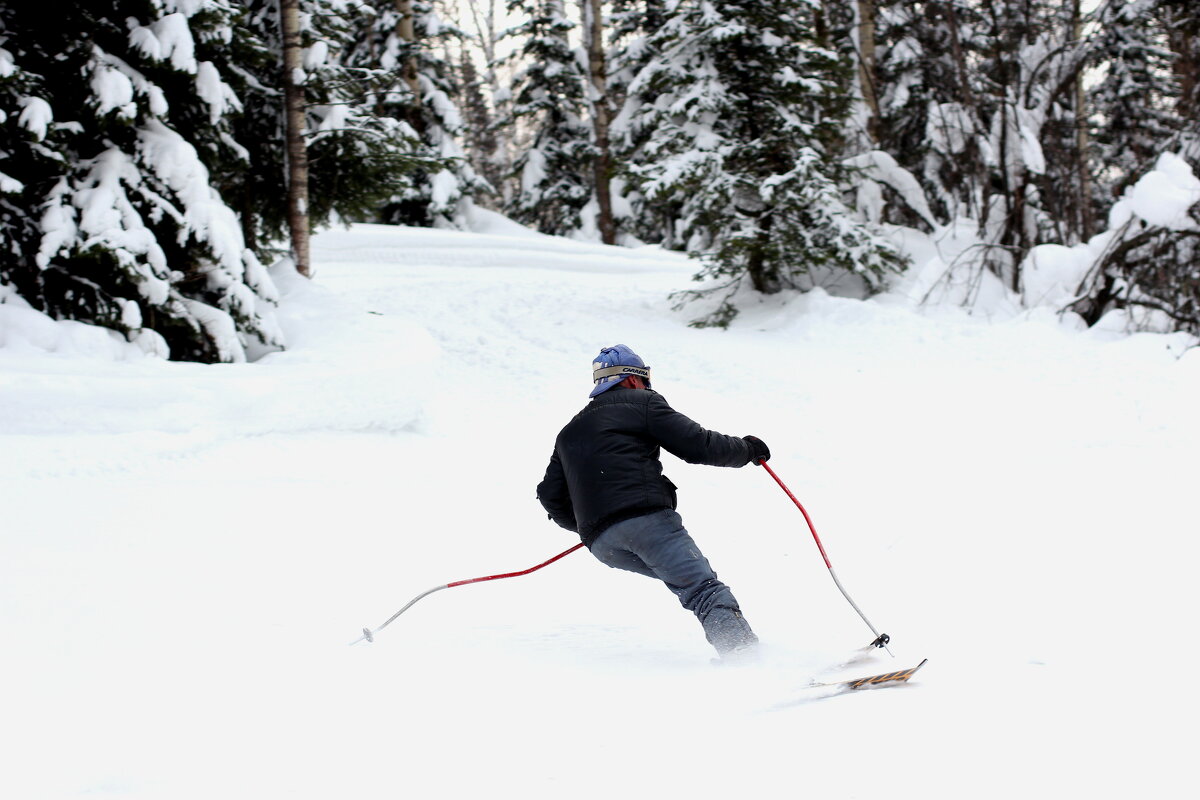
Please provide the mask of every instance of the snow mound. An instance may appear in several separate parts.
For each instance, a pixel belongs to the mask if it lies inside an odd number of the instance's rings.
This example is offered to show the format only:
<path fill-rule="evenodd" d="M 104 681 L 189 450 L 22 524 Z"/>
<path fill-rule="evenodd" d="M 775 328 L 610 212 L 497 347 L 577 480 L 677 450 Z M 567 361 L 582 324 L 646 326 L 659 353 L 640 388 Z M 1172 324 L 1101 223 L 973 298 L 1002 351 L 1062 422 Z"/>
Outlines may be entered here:
<path fill-rule="evenodd" d="M 1161 155 L 1152 171 L 1143 176 L 1110 213 L 1111 227 L 1117 227 L 1128 219 L 1128 215 L 1135 215 L 1153 226 L 1163 227 L 1172 230 L 1193 230 L 1198 225 L 1188 214 L 1188 210 L 1200 200 L 1200 180 L 1195 176 L 1186 160 L 1176 154 L 1167 152 Z"/>
<path fill-rule="evenodd" d="M 138 360 L 148 357 L 163 357 L 166 352 L 166 343 L 156 334 L 147 330 L 130 342 L 118 331 L 69 320 L 56 320 L 32 308 L 10 288 L 0 283 L 0 357 L 11 359 L 23 356 L 53 354 L 64 357 L 116 361 Z"/>

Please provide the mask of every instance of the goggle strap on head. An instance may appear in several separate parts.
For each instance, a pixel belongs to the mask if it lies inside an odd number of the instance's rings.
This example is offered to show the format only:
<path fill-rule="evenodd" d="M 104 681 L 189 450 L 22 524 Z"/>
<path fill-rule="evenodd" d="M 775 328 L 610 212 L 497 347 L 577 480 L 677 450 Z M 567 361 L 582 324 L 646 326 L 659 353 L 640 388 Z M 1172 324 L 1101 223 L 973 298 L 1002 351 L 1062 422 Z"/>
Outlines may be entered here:
<path fill-rule="evenodd" d="M 650 368 L 624 365 L 615 366 L 593 370 L 593 377 L 594 383 L 598 383 L 603 379 L 616 376 L 620 376 L 624 377 L 635 376 L 641 377 L 648 381 L 650 380 Z"/>

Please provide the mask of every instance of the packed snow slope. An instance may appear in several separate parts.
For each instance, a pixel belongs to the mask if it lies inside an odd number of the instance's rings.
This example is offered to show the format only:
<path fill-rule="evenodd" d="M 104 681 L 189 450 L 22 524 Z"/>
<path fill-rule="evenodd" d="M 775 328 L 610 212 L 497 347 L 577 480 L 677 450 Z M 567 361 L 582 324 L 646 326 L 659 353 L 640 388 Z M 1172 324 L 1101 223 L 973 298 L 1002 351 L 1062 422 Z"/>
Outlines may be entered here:
<path fill-rule="evenodd" d="M 315 280 L 277 273 L 288 349 L 253 364 L 205 366 L 126 356 L 33 323 L 14 326 L 0 354 L 0 665 L 0 797 L 263 800 L 496 797 L 549 798 L 1170 798 L 1194 793 L 1197 522 L 1195 500 L 1200 353 L 1175 336 L 1092 334 L 1038 312 L 984 320 L 950 310 L 915 310 L 902 291 L 864 302 L 813 292 L 757 302 L 727 331 L 690 329 L 666 297 L 689 286 L 694 266 L 678 255 L 580 244 L 494 224 L 491 232 L 464 233 L 365 226 L 325 233 L 314 240 Z M 760 664 L 715 667 L 698 625 L 658 583 L 604 567 L 583 550 L 529 576 L 454 588 L 423 599 L 369 644 L 347 645 L 429 587 L 529 567 L 576 543 L 546 519 L 533 496 L 558 429 L 586 402 L 593 354 L 619 341 L 642 353 L 669 403 L 711 429 L 765 439 L 775 469 L 809 510 L 843 584 L 876 626 L 892 635 L 894 659 L 877 650 L 840 669 L 872 635 L 835 587 L 797 510 L 762 469 L 694 467 L 664 455 L 687 525 L 765 642 Z M 930 659 L 910 685 L 832 696 L 809 680 L 909 667 Z"/>

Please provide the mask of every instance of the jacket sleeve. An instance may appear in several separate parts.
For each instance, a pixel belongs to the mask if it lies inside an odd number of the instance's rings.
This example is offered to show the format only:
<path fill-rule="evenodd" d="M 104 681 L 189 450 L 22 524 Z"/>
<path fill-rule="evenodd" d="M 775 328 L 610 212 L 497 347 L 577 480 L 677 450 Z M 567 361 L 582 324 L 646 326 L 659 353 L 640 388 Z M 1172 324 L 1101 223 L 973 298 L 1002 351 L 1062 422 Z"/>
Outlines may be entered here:
<path fill-rule="evenodd" d="M 564 472 L 556 450 L 552 455 L 543 480 L 537 487 L 537 497 L 550 519 L 561 527 L 577 533 L 577 524 Z"/>
<path fill-rule="evenodd" d="M 647 405 L 647 423 L 649 435 L 664 449 L 688 463 L 730 467 L 740 467 L 750 462 L 752 453 L 749 444 L 741 438 L 708 430 L 684 415 L 672 409 L 661 395 L 654 394 Z"/>

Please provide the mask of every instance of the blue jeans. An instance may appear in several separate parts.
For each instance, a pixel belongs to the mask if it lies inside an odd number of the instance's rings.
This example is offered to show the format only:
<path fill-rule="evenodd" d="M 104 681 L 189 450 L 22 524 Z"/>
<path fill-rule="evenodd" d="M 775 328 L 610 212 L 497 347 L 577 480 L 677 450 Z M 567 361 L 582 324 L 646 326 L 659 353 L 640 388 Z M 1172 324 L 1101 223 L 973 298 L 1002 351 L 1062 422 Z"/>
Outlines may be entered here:
<path fill-rule="evenodd" d="M 757 638 L 744 618 L 729 587 L 721 582 L 684 527 L 680 515 L 672 510 L 664 510 L 616 523 L 602 532 L 591 544 L 591 553 L 606 565 L 659 579 L 676 595 L 683 606 L 697 616 L 710 643 L 722 654 L 756 643 Z"/>

